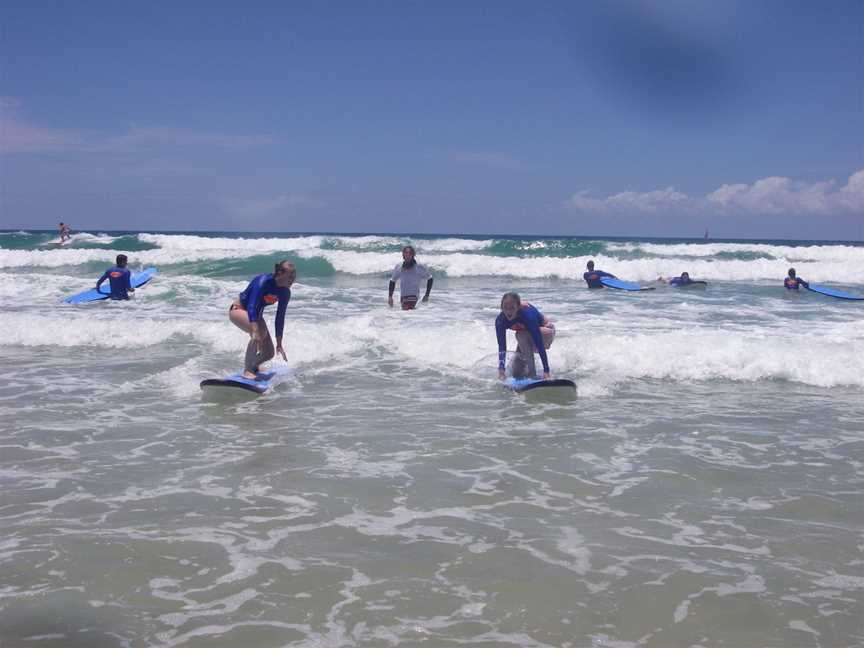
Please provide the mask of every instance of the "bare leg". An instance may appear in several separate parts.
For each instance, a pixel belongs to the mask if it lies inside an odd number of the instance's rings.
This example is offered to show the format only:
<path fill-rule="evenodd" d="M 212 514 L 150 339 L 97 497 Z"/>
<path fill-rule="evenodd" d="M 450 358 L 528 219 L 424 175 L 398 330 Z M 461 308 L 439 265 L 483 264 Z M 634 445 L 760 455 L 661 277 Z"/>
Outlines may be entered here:
<path fill-rule="evenodd" d="M 271 360 L 275 355 L 275 347 L 266 322 L 262 316 L 258 323 L 261 336 L 261 343 L 259 347 L 254 361 L 255 365 L 254 372 L 257 373 L 260 369 L 261 365 Z M 249 361 L 247 357 L 246 364 L 248 368 Z"/>
<path fill-rule="evenodd" d="M 534 358 L 534 345 L 528 330 L 516 331 L 517 347 L 516 353 L 511 364 L 513 376 L 516 378 L 533 378 L 536 374 L 536 370 Z"/>
<path fill-rule="evenodd" d="M 534 377 L 536 374 L 536 369 L 534 355 L 536 348 L 528 330 L 516 331 L 517 347 L 517 352 L 511 364 L 513 377 Z M 543 340 L 545 349 L 549 349 L 555 337 L 555 329 L 551 326 L 542 326 L 540 330 Z"/>
<path fill-rule="evenodd" d="M 265 321 L 262 317 L 258 322 L 258 327 L 262 340 L 260 345 L 251 339 L 247 345 L 244 362 L 244 376 L 251 379 L 255 378 L 259 365 L 273 358 L 275 354 L 275 349 Z M 249 320 L 247 311 L 236 302 L 234 303 L 239 307 L 233 308 L 229 311 L 229 318 L 231 322 L 246 333 L 251 335 L 252 326 Z"/>
<path fill-rule="evenodd" d="M 545 349 L 549 349 L 551 345 L 554 340 L 556 332 L 554 326 L 541 326 L 540 329 L 542 336 L 544 344 Z"/>

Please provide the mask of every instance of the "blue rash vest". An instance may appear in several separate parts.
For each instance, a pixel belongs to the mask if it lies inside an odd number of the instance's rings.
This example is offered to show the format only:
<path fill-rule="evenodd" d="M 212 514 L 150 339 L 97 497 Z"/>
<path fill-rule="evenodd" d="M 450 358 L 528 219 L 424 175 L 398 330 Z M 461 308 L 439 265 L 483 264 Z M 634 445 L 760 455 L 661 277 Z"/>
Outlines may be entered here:
<path fill-rule="evenodd" d="M 589 288 L 604 288 L 603 284 L 599 281 L 601 277 L 605 277 L 616 278 L 615 275 L 599 270 L 594 270 L 583 273 L 583 278 L 586 282 Z"/>
<path fill-rule="evenodd" d="M 802 284 L 806 289 L 809 283 L 798 277 L 793 278 L 788 276 L 784 281 L 784 287 L 788 290 L 799 290 L 799 288 Z"/>
<path fill-rule="evenodd" d="M 503 311 L 498 315 L 495 321 L 496 334 L 498 343 L 499 361 L 499 368 L 504 370 L 506 357 L 506 332 L 508 328 L 515 331 L 527 330 L 531 336 L 535 347 L 540 356 L 544 372 L 549 373 L 549 364 L 540 328 L 545 319 L 541 312 L 533 306 L 527 303 L 521 305 L 514 319 L 508 320 Z"/>
<path fill-rule="evenodd" d="M 256 322 L 261 318 L 265 307 L 271 304 L 278 302 L 275 324 L 277 339 L 283 337 L 284 318 L 287 305 L 291 297 L 290 288 L 278 286 L 272 273 L 257 275 L 239 296 L 239 301 L 248 314 L 250 322 Z"/>
<path fill-rule="evenodd" d="M 686 285 L 694 282 L 691 278 L 676 277 L 669 280 L 669 285 Z"/>
<path fill-rule="evenodd" d="M 128 292 L 131 288 L 131 273 L 127 267 L 113 266 L 105 271 L 96 284 L 96 289 L 100 291 L 101 284 L 107 279 L 110 285 L 110 293 L 109 298 L 113 300 L 129 300 Z"/>

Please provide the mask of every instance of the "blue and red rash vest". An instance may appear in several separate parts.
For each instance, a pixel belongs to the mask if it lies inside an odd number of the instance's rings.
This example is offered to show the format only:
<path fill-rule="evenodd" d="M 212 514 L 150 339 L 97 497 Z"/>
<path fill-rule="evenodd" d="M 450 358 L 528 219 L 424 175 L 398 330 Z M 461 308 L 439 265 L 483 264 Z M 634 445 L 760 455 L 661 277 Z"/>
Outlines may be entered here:
<path fill-rule="evenodd" d="M 110 285 L 110 293 L 109 298 L 113 300 L 129 300 L 128 292 L 131 288 L 131 273 L 127 267 L 113 266 L 105 271 L 96 284 L 96 289 L 101 292 L 100 288 L 102 283 L 107 279 Z"/>
<path fill-rule="evenodd" d="M 805 288 L 808 287 L 808 283 L 802 279 L 798 277 L 793 278 L 788 276 L 784 281 L 784 285 L 787 290 L 799 290 L 799 286 L 803 285 Z"/>
<path fill-rule="evenodd" d="M 583 278 L 586 282 L 589 288 L 604 288 L 604 286 L 599 279 L 602 277 L 616 278 L 615 275 L 596 269 L 592 271 L 588 271 L 583 274 Z"/>
<path fill-rule="evenodd" d="M 506 358 L 506 332 L 508 328 L 515 331 L 527 330 L 531 336 L 535 347 L 540 356 L 544 372 L 550 372 L 548 360 L 540 329 L 545 319 L 541 312 L 531 304 L 523 303 L 520 307 L 514 319 L 508 320 L 503 311 L 498 315 L 495 321 L 496 334 L 498 343 L 499 361 L 499 368 L 504 370 Z"/>
<path fill-rule="evenodd" d="M 248 314 L 249 322 L 256 322 L 261 318 L 265 307 L 278 302 L 275 324 L 277 339 L 283 336 L 285 310 L 291 297 L 290 288 L 278 286 L 272 273 L 257 275 L 239 295 L 239 301 Z"/>

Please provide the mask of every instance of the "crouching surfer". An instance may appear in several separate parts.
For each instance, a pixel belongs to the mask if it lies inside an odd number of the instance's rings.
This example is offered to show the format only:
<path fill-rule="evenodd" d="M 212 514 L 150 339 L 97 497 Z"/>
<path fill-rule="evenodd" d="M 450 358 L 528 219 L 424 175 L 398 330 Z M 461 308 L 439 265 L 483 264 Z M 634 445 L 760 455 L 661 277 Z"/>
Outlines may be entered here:
<path fill-rule="evenodd" d="M 521 302 L 520 296 L 514 292 L 508 292 L 503 295 L 500 306 L 501 310 L 495 321 L 499 360 L 498 373 L 500 379 L 504 380 L 506 376 L 505 364 L 506 360 L 506 329 L 516 330 L 517 350 L 511 365 L 513 378 L 532 378 L 536 375 L 534 355 L 535 349 L 539 353 L 543 367 L 543 380 L 549 380 L 551 376 L 546 350 L 551 346 L 555 336 L 555 326 L 537 308 L 526 302 Z"/>
<path fill-rule="evenodd" d="M 261 274 L 252 279 L 246 288 L 231 305 L 229 309 L 229 318 L 231 322 L 250 336 L 245 355 L 243 377 L 256 380 L 260 365 L 271 360 L 278 352 L 285 361 L 288 360 L 282 345 L 285 313 L 291 294 L 290 288 L 296 279 L 296 269 L 293 263 L 283 261 L 276 264 L 273 273 Z M 263 314 L 264 308 L 276 302 L 277 308 L 275 320 L 276 338 L 275 348 Z"/>

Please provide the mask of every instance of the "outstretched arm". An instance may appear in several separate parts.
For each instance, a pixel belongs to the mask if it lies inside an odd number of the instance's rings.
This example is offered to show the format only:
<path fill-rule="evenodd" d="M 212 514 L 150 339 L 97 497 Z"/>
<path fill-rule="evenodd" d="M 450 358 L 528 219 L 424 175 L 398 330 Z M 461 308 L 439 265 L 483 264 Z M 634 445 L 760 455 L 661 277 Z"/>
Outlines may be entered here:
<path fill-rule="evenodd" d="M 506 375 L 505 362 L 506 364 L 506 327 L 501 320 L 501 315 L 496 320 L 495 324 L 498 347 L 498 373 L 499 379 L 503 380 Z"/>
<path fill-rule="evenodd" d="M 531 322 L 526 324 L 533 342 L 540 356 L 543 367 L 544 379 L 550 379 L 550 371 L 548 359 L 542 334 L 540 330 L 540 322 Z"/>
<path fill-rule="evenodd" d="M 283 360 L 287 362 L 287 356 L 282 345 L 283 332 L 284 328 L 284 321 L 287 304 L 290 300 L 290 292 L 284 297 L 279 299 L 275 321 L 276 337 L 277 342 L 276 347 L 276 352 L 281 356 Z"/>

